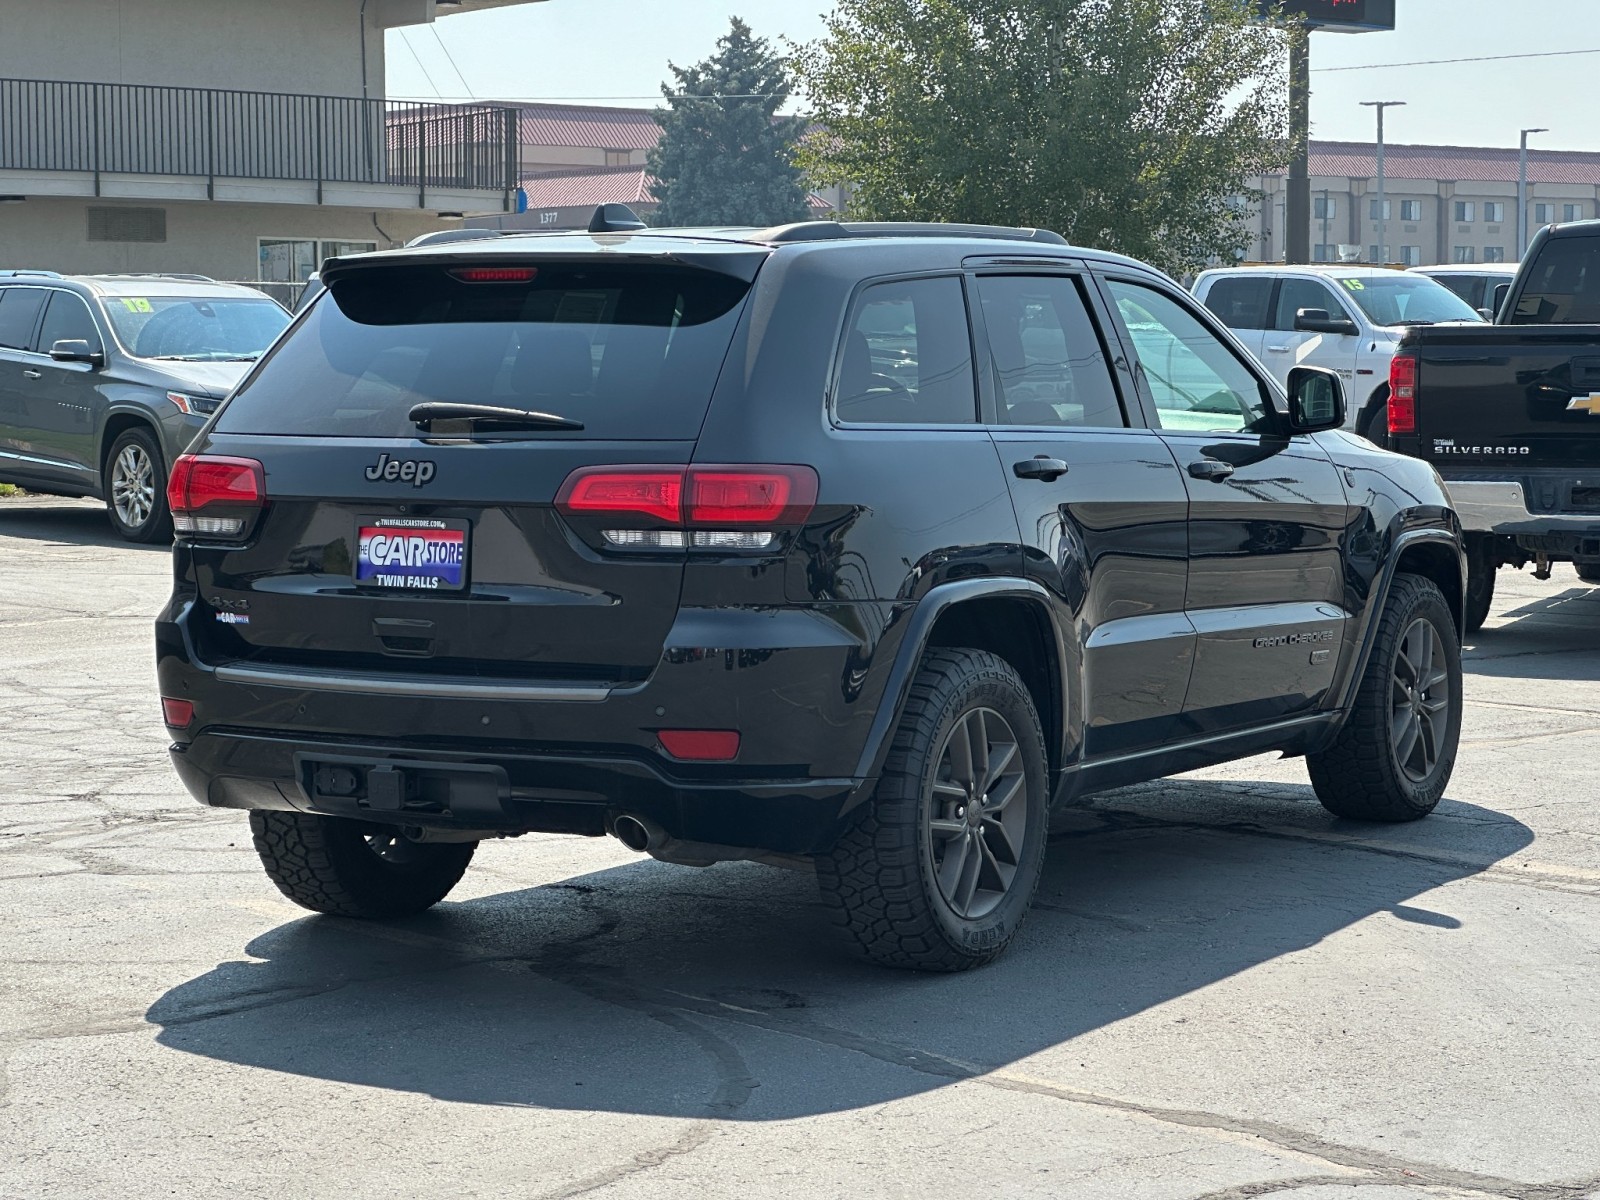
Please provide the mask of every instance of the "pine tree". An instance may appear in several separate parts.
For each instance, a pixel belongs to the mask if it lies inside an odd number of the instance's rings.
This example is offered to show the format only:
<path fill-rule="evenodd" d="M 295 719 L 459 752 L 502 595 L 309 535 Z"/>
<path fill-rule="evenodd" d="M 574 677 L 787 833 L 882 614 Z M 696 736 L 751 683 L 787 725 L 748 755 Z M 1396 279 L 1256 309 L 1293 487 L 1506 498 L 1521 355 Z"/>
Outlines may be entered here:
<path fill-rule="evenodd" d="M 807 124 L 804 118 L 775 116 L 792 93 L 785 62 L 737 16 L 712 57 L 685 69 L 669 63 L 677 84 L 661 86 L 669 107 L 655 116 L 664 133 L 649 158 L 649 168 L 656 181 L 652 192 L 660 204 L 654 219 L 658 225 L 773 225 L 806 219 L 808 191 L 794 160 L 795 147 Z"/>

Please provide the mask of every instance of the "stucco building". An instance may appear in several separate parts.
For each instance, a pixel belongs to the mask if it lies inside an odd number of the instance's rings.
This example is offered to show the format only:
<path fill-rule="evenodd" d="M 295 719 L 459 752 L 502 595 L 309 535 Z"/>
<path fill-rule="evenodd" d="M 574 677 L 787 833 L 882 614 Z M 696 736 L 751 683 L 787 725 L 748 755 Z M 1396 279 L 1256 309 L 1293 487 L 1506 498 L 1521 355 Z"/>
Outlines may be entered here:
<path fill-rule="evenodd" d="M 385 32 L 449 16 L 535 0 L 79 0 L 70 3 L 0 0 L 0 267 L 38 267 L 70 272 L 196 272 L 226 279 L 299 281 L 328 254 L 386 247 L 467 214 L 512 211 L 518 206 L 519 140 L 516 111 L 506 106 L 397 104 L 386 100 Z"/>
<path fill-rule="evenodd" d="M 1519 155 L 1517 148 L 1393 145 L 1385 147 L 1385 244 L 1381 246 L 1375 144 L 1313 141 L 1310 148 L 1313 259 L 1337 262 L 1341 246 L 1353 248 L 1360 261 L 1413 265 L 1519 261 L 1523 247 L 1516 246 Z M 1600 153 L 1529 150 L 1528 229 L 1531 233 L 1546 224 L 1600 217 Z M 1271 175 L 1251 182 L 1266 192 L 1266 202 L 1251 214 L 1256 236 L 1245 257 L 1253 261 L 1282 261 L 1286 243 L 1284 175 Z"/>

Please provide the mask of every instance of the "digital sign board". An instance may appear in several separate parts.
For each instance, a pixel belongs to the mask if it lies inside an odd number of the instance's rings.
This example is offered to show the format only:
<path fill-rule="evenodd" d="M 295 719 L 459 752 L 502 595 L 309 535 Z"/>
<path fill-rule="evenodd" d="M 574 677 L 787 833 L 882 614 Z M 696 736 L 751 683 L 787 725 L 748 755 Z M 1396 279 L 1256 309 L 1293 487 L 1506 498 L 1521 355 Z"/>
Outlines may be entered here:
<path fill-rule="evenodd" d="M 1309 25 L 1330 31 L 1362 32 L 1367 31 L 1391 31 L 1395 29 L 1395 0 L 1284 0 L 1281 7 L 1286 15 L 1291 17 L 1303 15 Z M 1272 16 L 1279 8 L 1278 0 L 1258 0 L 1262 16 Z"/>

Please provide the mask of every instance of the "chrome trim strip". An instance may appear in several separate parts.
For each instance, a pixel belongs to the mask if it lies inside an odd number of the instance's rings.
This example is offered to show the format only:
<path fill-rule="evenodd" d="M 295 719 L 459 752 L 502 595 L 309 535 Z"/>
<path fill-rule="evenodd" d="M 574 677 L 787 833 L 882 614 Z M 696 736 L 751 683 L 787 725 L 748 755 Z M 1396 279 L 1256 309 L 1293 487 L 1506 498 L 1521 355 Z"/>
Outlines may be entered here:
<path fill-rule="evenodd" d="M 9 451 L 0 450 L 0 458 L 58 468 L 63 468 L 90 474 L 95 474 L 94 469 L 63 461 L 36 457 Z"/>
<path fill-rule="evenodd" d="M 503 683 L 486 683 L 457 678 L 432 680 L 384 675 L 230 665 L 214 668 L 215 679 L 225 683 L 330 692 L 390 696 L 503 701 L 560 701 L 586 703 L 602 702 L 609 698 L 612 688 L 594 686 Z"/>

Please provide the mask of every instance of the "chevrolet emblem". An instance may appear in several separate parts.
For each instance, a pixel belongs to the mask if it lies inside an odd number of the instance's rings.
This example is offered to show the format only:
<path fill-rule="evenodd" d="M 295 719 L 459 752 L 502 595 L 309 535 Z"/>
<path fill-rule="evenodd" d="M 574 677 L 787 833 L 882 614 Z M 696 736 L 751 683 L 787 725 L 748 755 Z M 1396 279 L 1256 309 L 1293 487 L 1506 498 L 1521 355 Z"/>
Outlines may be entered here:
<path fill-rule="evenodd" d="M 1592 393 L 1585 398 L 1573 398 L 1567 407 L 1567 411 L 1584 412 L 1592 416 L 1600 416 L 1600 393 Z"/>

